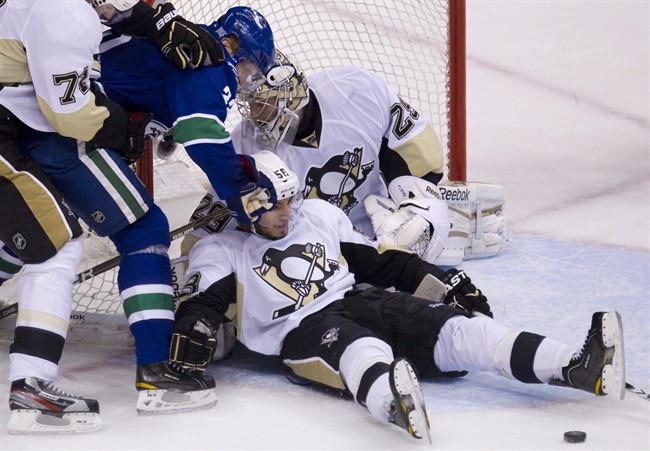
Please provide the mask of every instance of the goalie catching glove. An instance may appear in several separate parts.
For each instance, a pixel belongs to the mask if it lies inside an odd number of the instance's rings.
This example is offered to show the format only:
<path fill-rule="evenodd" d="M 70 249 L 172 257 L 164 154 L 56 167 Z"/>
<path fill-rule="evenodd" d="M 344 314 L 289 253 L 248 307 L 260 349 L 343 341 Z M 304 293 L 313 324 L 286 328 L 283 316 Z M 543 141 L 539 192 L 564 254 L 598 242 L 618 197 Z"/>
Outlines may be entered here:
<path fill-rule="evenodd" d="M 209 320 L 202 316 L 191 314 L 186 314 L 176 321 L 175 328 L 172 338 L 170 349 L 170 360 L 186 368 L 192 369 L 205 370 L 212 359 L 217 348 L 216 329 L 211 325 Z"/>
<path fill-rule="evenodd" d="M 444 303 L 469 313 L 478 312 L 493 318 L 491 310 L 486 297 L 482 293 L 471 281 L 464 271 L 455 269 L 449 269 L 441 281 L 447 286 L 447 292 L 443 299 Z"/>
<path fill-rule="evenodd" d="M 396 247 L 408 250 L 416 254 L 425 261 L 432 263 L 444 249 L 450 226 L 447 210 L 447 205 L 442 201 L 437 187 L 428 181 L 410 176 L 401 176 L 393 180 L 388 187 L 390 198 L 374 195 L 368 195 L 364 201 L 365 209 L 371 220 L 379 244 L 384 247 Z"/>

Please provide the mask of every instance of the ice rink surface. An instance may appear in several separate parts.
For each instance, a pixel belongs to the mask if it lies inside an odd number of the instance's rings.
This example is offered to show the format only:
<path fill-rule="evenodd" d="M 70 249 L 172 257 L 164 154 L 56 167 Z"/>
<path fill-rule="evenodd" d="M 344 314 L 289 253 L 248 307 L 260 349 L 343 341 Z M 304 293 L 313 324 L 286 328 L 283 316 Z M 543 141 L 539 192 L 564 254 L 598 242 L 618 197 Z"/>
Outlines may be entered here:
<path fill-rule="evenodd" d="M 617 309 L 624 322 L 627 380 L 647 390 L 650 386 L 650 137 L 649 125 L 650 7 L 647 1 L 468 1 L 468 179 L 504 185 L 511 236 L 506 251 L 494 258 L 463 263 L 463 267 L 490 300 L 496 318 L 508 325 L 546 335 L 580 348 L 594 311 Z M 40 437 L 8 436 L 5 429 L 8 418 L 8 341 L 0 342 L 0 448 L 6 450 L 395 450 L 399 449 L 476 450 L 650 450 L 650 402 L 629 395 L 624 401 L 597 397 L 566 388 L 521 384 L 490 374 L 471 374 L 462 379 L 423 382 L 432 429 L 433 445 L 411 440 L 403 431 L 377 422 L 352 401 L 329 392 L 290 384 L 275 359 L 261 358 L 239 349 L 231 359 L 208 370 L 217 380 L 218 406 L 208 411 L 156 417 L 138 417 L 135 411 L 134 358 L 128 344 L 88 346 L 88 331 L 73 330 L 62 363 L 60 388 L 100 400 L 105 429 L 86 436 Z M 567 444 L 561 438 L 566 430 L 583 430 L 588 434 L 585 444 Z M 97 341 L 112 342 L 97 330 Z"/>

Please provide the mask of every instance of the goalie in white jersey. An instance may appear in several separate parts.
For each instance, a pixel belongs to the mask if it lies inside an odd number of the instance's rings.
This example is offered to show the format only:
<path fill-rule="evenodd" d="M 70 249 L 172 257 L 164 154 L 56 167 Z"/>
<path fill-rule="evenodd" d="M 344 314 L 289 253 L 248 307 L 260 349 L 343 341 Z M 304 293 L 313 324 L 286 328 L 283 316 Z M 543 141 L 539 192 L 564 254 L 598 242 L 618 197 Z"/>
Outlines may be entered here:
<path fill-rule="evenodd" d="M 354 229 L 348 217 L 338 208 L 319 199 L 300 200 L 298 177 L 275 154 L 268 151 L 253 154 L 257 168 L 273 181 L 279 202 L 273 210 L 263 214 L 259 222 L 201 239 L 191 251 L 183 297 L 176 313 L 176 323 L 170 358 L 189 368 L 206 369 L 218 344 L 213 335 L 232 302 L 237 301 L 238 340 L 253 351 L 279 357 L 298 377 L 353 394 L 355 401 L 380 420 L 397 424 L 415 438 L 429 436 L 429 423 L 418 378 L 453 375 L 466 371 L 488 371 L 527 383 L 544 383 L 573 387 L 598 395 L 624 396 L 623 331 L 618 312 L 595 312 L 584 347 L 579 350 L 538 334 L 516 330 L 493 321 L 486 297 L 474 286 L 467 275 L 454 269 L 446 272 L 410 253 L 399 250 L 379 250 L 376 243 Z M 364 290 L 354 289 L 356 282 L 376 285 Z M 392 286 L 403 291 L 393 292 L 380 288 Z"/>
<path fill-rule="evenodd" d="M 502 187 L 473 183 L 447 183 L 437 186 L 443 175 L 443 150 L 433 127 L 418 111 L 406 102 L 378 75 L 357 67 L 341 67 L 323 71 L 306 78 L 303 72 L 281 52 L 277 51 L 276 63 L 267 74 L 267 82 L 253 92 L 239 91 L 237 101 L 240 112 L 245 120 L 231 133 L 237 152 L 249 154 L 259 149 L 270 149 L 286 161 L 299 177 L 305 198 L 319 198 L 337 206 L 347 214 L 356 227 L 385 246 L 398 246 L 416 253 L 427 261 L 443 265 L 456 265 L 466 258 L 474 258 L 494 255 L 500 251 L 506 240 Z M 216 199 L 213 190 L 203 201 L 199 211 L 205 211 Z"/>

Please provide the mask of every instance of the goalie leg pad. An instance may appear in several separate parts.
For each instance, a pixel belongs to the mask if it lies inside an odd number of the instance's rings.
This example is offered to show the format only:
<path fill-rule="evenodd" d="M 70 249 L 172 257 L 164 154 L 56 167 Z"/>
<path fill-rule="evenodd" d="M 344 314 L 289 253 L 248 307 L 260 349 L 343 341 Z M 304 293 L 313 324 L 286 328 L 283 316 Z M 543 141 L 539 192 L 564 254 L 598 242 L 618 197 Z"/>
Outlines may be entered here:
<path fill-rule="evenodd" d="M 448 182 L 438 185 L 442 196 L 449 208 L 452 225 L 450 236 L 457 237 L 457 244 L 450 246 L 450 252 L 457 253 L 466 232 L 467 238 L 463 253 L 466 260 L 493 256 L 499 253 L 504 247 L 507 240 L 507 231 L 504 204 L 504 194 L 502 186 L 484 183 L 472 182 Z M 448 257 L 443 254 L 442 259 Z"/>

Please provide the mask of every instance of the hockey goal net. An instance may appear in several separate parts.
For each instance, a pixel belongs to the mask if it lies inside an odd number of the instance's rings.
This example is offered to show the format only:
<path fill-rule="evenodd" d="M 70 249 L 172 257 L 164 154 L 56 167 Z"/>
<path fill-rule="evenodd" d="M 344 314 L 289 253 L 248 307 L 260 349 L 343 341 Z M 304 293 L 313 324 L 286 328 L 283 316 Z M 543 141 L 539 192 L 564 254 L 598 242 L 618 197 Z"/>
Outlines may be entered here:
<path fill-rule="evenodd" d="M 380 75 L 411 105 L 418 110 L 431 122 L 447 152 L 445 176 L 450 180 L 465 180 L 465 145 L 464 74 L 465 46 L 464 42 L 465 0 L 457 0 L 173 0 L 174 5 L 184 17 L 198 23 L 211 23 L 229 8 L 235 6 L 250 6 L 262 12 L 271 25 L 277 46 L 299 64 L 308 76 L 325 69 L 345 65 L 361 66 Z M 201 196 L 201 188 L 193 185 L 186 173 L 200 175 L 187 156 L 175 155 L 173 168 L 168 161 L 153 160 L 153 182 L 156 201 L 169 217 L 172 230 L 188 220 L 192 205 L 196 205 Z M 112 270 L 75 285 L 74 310 L 82 319 L 97 314 L 122 318 L 123 314 L 116 282 L 116 270 Z M 116 255 L 113 246 L 105 239 L 100 239 L 90 233 L 85 241 L 86 255 L 79 270 L 86 270 Z M 13 300 L 12 283 L 0 288 L 0 300 Z M 231 130 L 240 119 L 233 108 L 225 125 Z M 173 246 L 169 256 L 175 258 Z"/>

